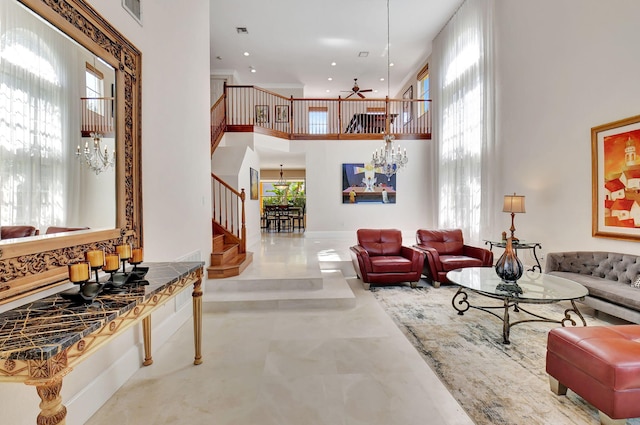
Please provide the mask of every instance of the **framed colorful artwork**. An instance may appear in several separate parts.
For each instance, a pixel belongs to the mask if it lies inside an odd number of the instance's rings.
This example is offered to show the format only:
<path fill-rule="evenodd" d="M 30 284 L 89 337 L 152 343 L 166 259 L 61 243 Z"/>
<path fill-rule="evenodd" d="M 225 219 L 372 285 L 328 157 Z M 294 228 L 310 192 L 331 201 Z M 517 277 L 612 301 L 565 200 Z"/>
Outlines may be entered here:
<path fill-rule="evenodd" d="M 252 168 L 250 168 L 250 199 L 253 200 L 258 200 L 259 198 L 259 176 L 258 171 Z"/>
<path fill-rule="evenodd" d="M 289 106 L 287 105 L 276 105 L 275 108 L 275 119 L 276 123 L 288 123 L 289 121 Z"/>
<path fill-rule="evenodd" d="M 269 121 L 269 106 L 267 105 L 255 105 L 255 122 L 258 123 L 268 123 Z"/>
<path fill-rule="evenodd" d="M 378 169 L 369 163 L 349 163 L 343 164 L 342 171 L 342 202 L 348 204 L 369 203 L 396 204 L 396 175 L 394 174 L 389 178 Z"/>
<path fill-rule="evenodd" d="M 597 237 L 603 237 L 628 240 L 640 240 L 640 115 L 591 128 L 592 148 L 592 236 Z"/>

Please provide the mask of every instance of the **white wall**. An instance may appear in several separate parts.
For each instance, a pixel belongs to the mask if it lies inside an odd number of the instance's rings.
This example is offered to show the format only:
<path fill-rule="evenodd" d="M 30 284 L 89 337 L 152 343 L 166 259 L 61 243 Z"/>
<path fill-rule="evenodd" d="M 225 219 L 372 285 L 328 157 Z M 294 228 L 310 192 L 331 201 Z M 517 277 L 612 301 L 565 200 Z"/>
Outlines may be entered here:
<path fill-rule="evenodd" d="M 306 234 L 315 236 L 347 234 L 355 236 L 355 231 L 360 228 L 397 228 L 402 230 L 405 241 L 413 243 L 417 228 L 433 228 L 435 223 L 424 192 L 430 189 L 428 164 L 432 141 L 426 140 L 400 140 L 395 143 L 403 149 L 407 149 L 409 164 L 396 175 L 397 193 L 395 204 L 382 204 L 366 203 L 342 204 L 342 163 L 366 163 L 370 161 L 373 151 L 383 146 L 383 140 L 287 140 L 255 133 L 226 133 L 213 157 L 212 164 L 213 172 L 222 177 L 236 189 L 249 187 L 249 167 L 259 169 L 259 156 L 254 149 L 260 147 L 294 154 L 303 152 L 306 156 L 306 205 L 307 221 Z M 259 227 L 259 201 L 247 202 L 247 229 Z M 247 247 L 259 241 L 259 234 L 251 233 L 248 237 Z"/>
<path fill-rule="evenodd" d="M 591 236 L 591 147 L 590 128 L 639 114 L 640 82 L 640 57 L 637 53 L 637 19 L 640 15 L 640 2 L 633 0 L 602 1 L 598 0 L 513 0 L 505 1 L 497 0 L 496 5 L 496 28 L 498 59 L 498 139 L 503 148 L 505 174 L 502 186 L 504 194 L 516 192 L 526 196 L 527 213 L 516 215 L 516 234 L 523 239 L 541 242 L 545 252 L 568 250 L 602 250 L 640 254 L 640 244 Z M 505 231 L 510 225 L 510 217 L 503 212 L 499 218 Z"/>
<path fill-rule="evenodd" d="M 175 260 L 195 253 L 207 258 L 211 248 L 210 224 L 209 163 L 209 0 L 193 0 L 186 8 L 183 3 L 166 0 L 146 1 L 143 6 L 143 26 L 139 25 L 121 6 L 121 1 L 95 0 L 90 3 L 115 27 L 142 51 L 142 158 L 145 261 Z M 62 391 L 63 401 L 68 408 L 67 425 L 81 425 L 123 383 L 142 365 L 141 331 L 137 326 L 81 364 L 65 378 Z M 39 400 L 34 387 L 13 383 L 0 383 L 0 405 L 3 424 L 22 425 L 35 423 Z M 157 349 L 190 315 L 190 303 L 176 305 L 172 301 L 153 315 L 153 346 Z M 185 367 L 190 367 L 193 358 L 185 358 Z"/>
<path fill-rule="evenodd" d="M 434 218 L 429 216 L 424 189 L 429 185 L 427 160 L 430 140 L 397 140 L 402 149 L 406 148 L 409 159 L 407 166 L 399 171 L 396 177 L 397 191 L 396 204 L 378 204 L 370 203 L 342 204 L 342 163 L 366 163 L 370 161 L 373 151 L 383 146 L 383 140 L 361 140 L 355 141 L 329 140 L 327 141 L 296 141 L 292 144 L 294 150 L 299 149 L 306 151 L 307 232 L 342 232 L 353 235 L 355 241 L 355 231 L 360 228 L 397 228 L 402 230 L 405 240 L 415 241 L 415 233 L 418 228 L 433 228 Z"/>

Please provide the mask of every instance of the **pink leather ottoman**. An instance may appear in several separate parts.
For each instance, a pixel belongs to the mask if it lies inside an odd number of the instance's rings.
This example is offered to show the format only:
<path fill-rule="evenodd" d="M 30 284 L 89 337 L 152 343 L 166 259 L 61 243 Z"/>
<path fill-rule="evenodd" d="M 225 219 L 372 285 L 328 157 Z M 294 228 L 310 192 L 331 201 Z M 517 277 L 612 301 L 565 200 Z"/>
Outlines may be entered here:
<path fill-rule="evenodd" d="M 566 395 L 567 387 L 590 403 L 600 411 L 600 420 L 602 424 L 624 424 L 627 418 L 640 417 L 640 325 L 619 325 L 611 326 L 568 328 L 555 328 L 549 332 L 547 345 L 546 370 L 549 375 L 551 390 L 558 395 Z"/>

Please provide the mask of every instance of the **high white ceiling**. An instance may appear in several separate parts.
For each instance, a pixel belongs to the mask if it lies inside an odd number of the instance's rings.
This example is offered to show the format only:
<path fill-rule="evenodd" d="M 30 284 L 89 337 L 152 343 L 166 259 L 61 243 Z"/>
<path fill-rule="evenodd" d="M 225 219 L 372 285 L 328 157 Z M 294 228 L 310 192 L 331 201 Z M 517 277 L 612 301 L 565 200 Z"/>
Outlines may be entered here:
<path fill-rule="evenodd" d="M 400 90 L 426 61 L 431 52 L 431 42 L 463 0 L 389 0 L 389 39 L 387 36 L 387 0 L 211 0 L 211 24 L 210 41 L 212 73 L 223 74 L 235 73 L 240 84 L 254 85 L 268 89 L 287 88 L 302 88 L 305 97 L 326 98 L 346 97 L 353 84 L 353 79 L 357 77 L 360 89 L 373 89 L 378 91 L 364 94 L 369 98 L 383 98 L 389 93 L 391 97 L 401 95 Z M 389 89 L 386 82 L 388 60 L 395 65 L 390 68 Z M 238 34 L 236 27 L 245 27 L 249 34 Z M 359 57 L 359 52 L 369 52 L 368 57 Z M 387 57 L 387 40 L 391 54 Z M 256 68 L 256 73 L 250 73 L 250 67 Z"/>

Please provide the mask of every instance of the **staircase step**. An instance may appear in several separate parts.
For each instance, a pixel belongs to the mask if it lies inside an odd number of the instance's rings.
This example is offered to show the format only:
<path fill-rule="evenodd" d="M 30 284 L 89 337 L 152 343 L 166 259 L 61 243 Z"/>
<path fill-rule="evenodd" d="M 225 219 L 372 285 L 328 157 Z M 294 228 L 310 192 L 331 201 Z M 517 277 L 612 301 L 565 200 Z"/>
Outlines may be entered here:
<path fill-rule="evenodd" d="M 248 253 L 236 255 L 232 260 L 220 265 L 210 265 L 207 269 L 207 275 L 208 279 L 218 279 L 236 276 L 243 272 L 246 268 L 253 260 L 253 252 L 246 252 Z"/>
<path fill-rule="evenodd" d="M 225 242 L 224 239 L 224 235 L 222 234 L 217 234 L 219 235 L 214 235 L 212 239 L 212 252 L 218 252 L 223 251 Z"/>
<path fill-rule="evenodd" d="M 279 279 L 281 283 L 276 285 L 275 279 L 264 279 L 264 283 L 259 282 L 263 279 L 248 281 L 235 280 L 228 285 L 237 285 L 238 289 L 234 291 L 225 285 L 217 289 L 219 282 L 206 282 L 205 287 L 205 294 L 203 298 L 203 311 L 216 312 L 251 310 L 307 309 L 316 308 L 320 309 L 351 308 L 355 307 L 355 296 L 348 283 L 341 272 L 336 270 L 322 272 L 322 283 L 321 288 L 312 289 L 318 285 L 312 278 L 306 282 L 302 279 Z"/>
<path fill-rule="evenodd" d="M 213 266 L 219 266 L 228 264 L 232 264 L 239 254 L 238 249 L 238 244 L 225 244 L 221 250 L 212 252 L 210 259 L 210 264 Z"/>
<path fill-rule="evenodd" d="M 270 291 L 284 291 L 307 290 L 323 290 L 323 276 L 313 277 L 289 278 L 244 279 L 240 276 L 236 279 L 231 278 L 217 281 L 208 286 L 207 291 L 224 292 Z"/>

